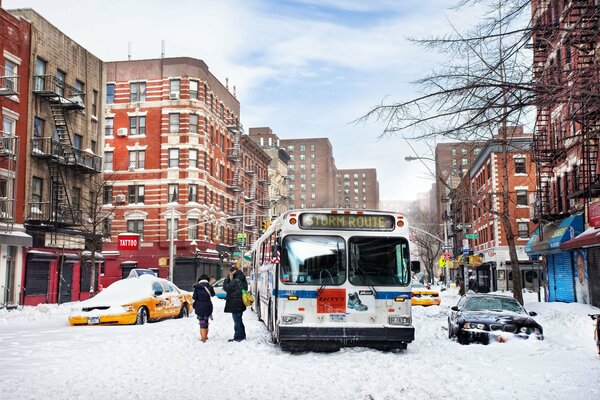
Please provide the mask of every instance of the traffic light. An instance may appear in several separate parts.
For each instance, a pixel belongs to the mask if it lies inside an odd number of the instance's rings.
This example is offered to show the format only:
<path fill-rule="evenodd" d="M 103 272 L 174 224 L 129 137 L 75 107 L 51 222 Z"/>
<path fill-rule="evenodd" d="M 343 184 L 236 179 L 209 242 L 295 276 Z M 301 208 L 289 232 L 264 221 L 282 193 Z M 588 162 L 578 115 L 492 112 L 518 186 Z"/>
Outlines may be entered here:
<path fill-rule="evenodd" d="M 263 220 L 261 223 L 261 231 L 262 233 L 266 232 L 266 230 L 270 227 L 271 223 L 271 221 L 269 220 Z"/>

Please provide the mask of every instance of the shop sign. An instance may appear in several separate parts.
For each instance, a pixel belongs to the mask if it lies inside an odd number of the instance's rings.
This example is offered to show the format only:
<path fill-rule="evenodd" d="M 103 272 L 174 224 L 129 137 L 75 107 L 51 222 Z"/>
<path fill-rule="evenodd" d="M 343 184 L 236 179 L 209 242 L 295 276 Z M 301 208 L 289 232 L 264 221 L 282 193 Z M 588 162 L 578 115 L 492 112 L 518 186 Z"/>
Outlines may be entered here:
<path fill-rule="evenodd" d="M 588 206 L 589 222 L 590 226 L 593 227 L 600 227 L 600 201 L 597 201 L 592 203 Z"/>
<path fill-rule="evenodd" d="M 118 234 L 118 250 L 139 250 L 139 234 L 131 233 L 127 233 L 123 234 Z"/>

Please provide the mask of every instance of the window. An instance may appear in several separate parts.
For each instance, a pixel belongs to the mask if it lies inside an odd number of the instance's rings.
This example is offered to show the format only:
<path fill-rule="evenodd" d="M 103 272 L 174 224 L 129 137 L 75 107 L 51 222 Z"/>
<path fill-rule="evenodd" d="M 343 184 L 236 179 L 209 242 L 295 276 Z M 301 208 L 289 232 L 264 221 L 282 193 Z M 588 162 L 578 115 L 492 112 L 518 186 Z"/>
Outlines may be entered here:
<path fill-rule="evenodd" d="M 197 168 L 198 166 L 198 150 L 196 149 L 191 149 L 189 150 L 188 163 L 188 168 Z"/>
<path fill-rule="evenodd" d="M 198 115 L 196 114 L 190 114 L 189 117 L 189 133 L 197 133 L 198 131 Z"/>
<path fill-rule="evenodd" d="M 451 155 L 454 156 L 457 154 L 456 149 L 457 148 L 451 148 Z"/>
<path fill-rule="evenodd" d="M 294 145 L 288 145 L 287 148 L 288 151 L 294 151 L 294 147 L 295 149 Z"/>
<path fill-rule="evenodd" d="M 5 69 L 4 76 L 6 77 L 4 81 L 4 86 L 11 91 L 16 92 L 18 89 L 17 85 L 17 81 L 14 77 L 18 77 L 17 64 L 7 59 L 6 58 L 4 67 Z"/>
<path fill-rule="evenodd" d="M 130 151 L 129 152 L 129 168 L 132 169 L 143 169 L 145 164 L 145 150 L 132 150 Z"/>
<path fill-rule="evenodd" d="M 144 82 L 138 82 L 134 83 L 130 83 L 130 102 L 142 102 L 146 101 L 146 83 Z"/>
<path fill-rule="evenodd" d="M 529 236 L 529 223 L 527 222 L 518 222 L 518 237 L 521 238 L 528 238 Z"/>
<path fill-rule="evenodd" d="M 16 120 L 15 120 L 4 115 L 2 130 L 3 133 L 0 133 L 0 136 L 7 135 L 13 135 L 13 137 L 16 133 Z M 13 151 L 12 144 L 12 140 L 4 140 L 0 143 L 4 143 L 7 147 L 6 151 L 7 149 L 11 154 Z"/>
<path fill-rule="evenodd" d="M 179 166 L 179 149 L 175 148 L 170 148 L 169 151 L 168 167 L 171 168 L 178 168 Z"/>
<path fill-rule="evenodd" d="M 42 195 L 42 179 L 37 177 L 33 177 L 32 180 L 32 193 L 31 198 L 33 203 L 32 208 L 36 207 L 39 211 L 41 209 Z"/>
<path fill-rule="evenodd" d="M 97 102 L 98 92 L 97 90 L 93 90 L 92 93 L 92 114 L 93 116 L 97 116 Z"/>
<path fill-rule="evenodd" d="M 170 99 L 179 99 L 180 97 L 180 91 L 181 83 L 180 79 L 171 79 L 170 82 Z"/>
<path fill-rule="evenodd" d="M 104 185 L 103 188 L 103 204 L 110 204 L 112 203 L 113 193 L 113 187 L 110 185 Z"/>
<path fill-rule="evenodd" d="M 520 174 L 524 174 L 528 173 L 526 171 L 525 158 L 521 157 L 516 157 L 515 159 L 514 157 L 515 167 L 515 173 Z"/>
<path fill-rule="evenodd" d="M 516 193 L 516 204 L 519 206 L 527 206 L 527 190 L 517 190 Z"/>
<path fill-rule="evenodd" d="M 105 118 L 105 136 L 113 136 L 114 134 L 114 118 Z"/>
<path fill-rule="evenodd" d="M 34 91 L 40 91 L 45 89 L 45 85 L 46 77 L 45 78 L 46 70 L 46 61 L 45 61 L 37 57 L 35 64 L 35 76 Z"/>
<path fill-rule="evenodd" d="M 144 220 L 138 219 L 133 219 L 131 220 L 127 220 L 127 231 L 132 233 L 136 233 L 139 234 L 140 241 L 141 240 L 143 240 L 144 226 Z"/>
<path fill-rule="evenodd" d="M 75 90 L 83 97 L 84 93 L 85 95 L 85 90 L 84 83 L 78 80 L 76 80 L 75 83 Z"/>
<path fill-rule="evenodd" d="M 112 226 L 112 220 L 109 218 L 104 218 L 102 222 L 102 233 L 105 238 L 110 238 L 111 234 Z"/>
<path fill-rule="evenodd" d="M 145 197 L 145 189 L 144 185 L 129 185 L 128 188 L 128 200 L 129 204 L 144 203 Z"/>
<path fill-rule="evenodd" d="M 316 145 L 312 144 L 310 146 L 310 151 L 313 152 L 315 151 L 315 146 Z"/>
<path fill-rule="evenodd" d="M 173 238 L 174 240 L 178 240 L 179 233 L 177 232 L 178 230 L 178 224 L 179 220 L 176 218 L 174 218 L 174 223 L 172 228 L 171 223 L 171 218 L 169 218 L 165 221 L 167 221 L 167 239 L 170 240 L 171 238 L 171 233 L 173 233 Z"/>
<path fill-rule="evenodd" d="M 97 148 L 97 142 L 93 140 L 91 140 L 90 143 L 90 149 L 91 149 L 93 154 L 96 154 Z"/>
<path fill-rule="evenodd" d="M 306 159 L 306 155 L 304 154 L 300 154 L 300 159 L 301 161 L 305 161 Z"/>
<path fill-rule="evenodd" d="M 180 114 L 178 113 L 172 113 L 170 114 L 169 115 L 169 132 L 172 133 L 177 133 L 179 132 L 180 118 Z"/>
<path fill-rule="evenodd" d="M 467 149 L 463 148 L 461 150 L 461 155 L 466 155 L 467 153 Z"/>
<path fill-rule="evenodd" d="M 190 99 L 193 99 L 198 100 L 199 98 L 198 94 L 199 95 L 198 91 L 199 87 L 199 82 L 194 80 L 190 80 L 189 86 L 190 88 Z"/>
<path fill-rule="evenodd" d="M 198 219 L 193 218 L 189 218 L 188 221 L 188 240 L 194 240 L 198 239 Z"/>
<path fill-rule="evenodd" d="M 104 171 L 113 171 L 113 157 L 114 153 L 111 151 L 108 151 L 104 152 L 104 158 L 103 163 L 104 167 Z"/>
<path fill-rule="evenodd" d="M 467 165 L 468 163 L 468 159 L 466 158 L 462 158 L 462 165 Z"/>
<path fill-rule="evenodd" d="M 34 137 L 36 138 L 40 138 L 44 137 L 44 128 L 45 122 L 42 118 L 35 117 L 34 120 Z"/>
<path fill-rule="evenodd" d="M 115 85 L 113 84 L 107 84 L 106 87 L 106 103 L 109 104 L 113 104 L 115 99 Z"/>
<path fill-rule="evenodd" d="M 188 201 L 191 202 L 197 202 L 198 200 L 198 185 L 196 184 L 189 184 L 188 189 L 189 190 L 188 197 Z"/>
<path fill-rule="evenodd" d="M 71 200 L 71 206 L 73 210 L 80 210 L 81 208 L 81 189 L 76 187 L 72 187 L 74 188 L 71 188 L 71 197 L 70 202 Z"/>
<path fill-rule="evenodd" d="M 66 73 L 60 70 L 57 70 L 55 74 L 56 81 L 55 84 L 55 91 L 59 96 L 64 97 L 64 88 L 66 77 Z"/>
<path fill-rule="evenodd" d="M 177 202 L 178 200 L 178 192 L 179 192 L 178 188 L 178 184 L 168 184 L 168 197 L 167 201 L 170 202 Z"/>
<path fill-rule="evenodd" d="M 145 129 L 146 117 L 144 116 L 133 116 L 129 118 L 130 122 L 130 135 L 145 135 L 146 133 Z"/>
<path fill-rule="evenodd" d="M 300 152 L 304 152 L 305 150 L 305 145 L 300 145 Z"/>
<path fill-rule="evenodd" d="M 78 134 L 74 134 L 74 136 L 73 147 L 76 149 L 82 149 L 82 142 L 83 138 L 82 136 Z"/>

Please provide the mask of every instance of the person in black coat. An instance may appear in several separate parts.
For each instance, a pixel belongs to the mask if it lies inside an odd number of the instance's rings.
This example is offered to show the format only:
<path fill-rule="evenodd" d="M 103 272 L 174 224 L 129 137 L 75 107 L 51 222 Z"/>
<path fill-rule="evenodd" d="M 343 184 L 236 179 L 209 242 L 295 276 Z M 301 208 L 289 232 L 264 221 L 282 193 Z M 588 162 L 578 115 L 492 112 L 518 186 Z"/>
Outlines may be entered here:
<path fill-rule="evenodd" d="M 223 285 L 223 289 L 227 294 L 224 312 L 231 313 L 234 323 L 234 337 L 228 341 L 241 341 L 246 339 L 245 327 L 242 318 L 243 313 L 246 309 L 242 299 L 242 290 L 248 290 L 248 284 L 245 276 L 243 272 L 235 267 L 231 267 L 229 275 L 225 279 Z"/>
<path fill-rule="evenodd" d="M 194 285 L 193 301 L 194 300 L 193 306 L 200 325 L 200 337 L 202 342 L 206 342 L 208 338 L 209 319 L 212 316 L 213 308 L 211 297 L 215 296 L 214 288 L 208 283 L 208 277 L 206 274 L 202 274 L 199 278 L 198 283 Z"/>

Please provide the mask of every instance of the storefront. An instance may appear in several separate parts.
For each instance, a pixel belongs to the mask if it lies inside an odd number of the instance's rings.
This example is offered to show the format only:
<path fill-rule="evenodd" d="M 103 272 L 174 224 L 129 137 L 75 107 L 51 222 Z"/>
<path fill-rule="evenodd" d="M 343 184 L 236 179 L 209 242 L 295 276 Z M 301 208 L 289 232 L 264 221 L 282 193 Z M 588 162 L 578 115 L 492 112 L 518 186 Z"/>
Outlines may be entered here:
<path fill-rule="evenodd" d="M 539 261 L 540 255 L 545 266 L 546 288 L 546 301 L 552 302 L 556 301 L 567 302 L 577 302 L 575 290 L 575 265 L 573 252 L 561 250 L 561 244 L 572 239 L 583 232 L 583 218 L 581 214 L 577 214 L 568 217 L 561 220 L 546 224 L 536 230 L 527 244 L 525 250 L 532 260 Z"/>

